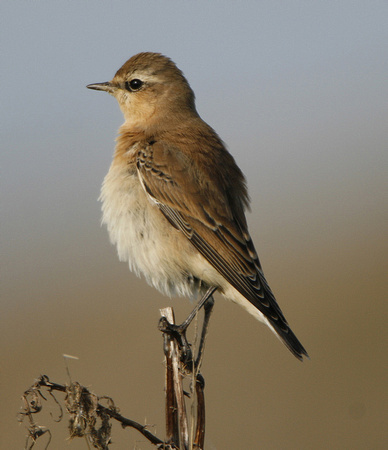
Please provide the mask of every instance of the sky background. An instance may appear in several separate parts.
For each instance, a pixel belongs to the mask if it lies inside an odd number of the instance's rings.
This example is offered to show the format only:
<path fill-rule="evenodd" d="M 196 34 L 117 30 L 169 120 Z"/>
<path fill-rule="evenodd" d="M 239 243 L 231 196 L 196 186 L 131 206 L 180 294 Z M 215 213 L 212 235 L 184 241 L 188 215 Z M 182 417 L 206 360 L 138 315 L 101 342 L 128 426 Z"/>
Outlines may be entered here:
<path fill-rule="evenodd" d="M 388 52 L 387 1 L 171 1 L 1 1 L 1 185 L 1 372 L 0 448 L 22 449 L 26 429 L 16 421 L 21 395 L 42 372 L 58 383 L 68 381 L 61 354 L 68 353 L 81 359 L 69 362 L 72 377 L 98 394 L 113 396 L 123 415 L 151 425 L 151 430 L 163 438 L 164 416 L 162 339 L 156 327 L 160 308 L 171 304 L 182 320 L 192 308 L 187 299 L 166 299 L 133 275 L 118 259 L 100 222 L 99 188 L 111 161 L 117 129 L 123 120 L 114 98 L 84 88 L 89 83 L 108 81 L 129 57 L 141 51 L 157 51 L 171 57 L 184 72 L 195 92 L 199 114 L 219 133 L 247 177 L 251 198 L 250 229 L 267 277 L 290 324 L 312 358 L 301 365 L 270 332 L 240 308 L 217 297 L 202 371 L 206 381 L 207 421 L 206 449 L 344 449 L 387 448 L 387 282 Z M 66 423 L 55 424 L 48 414 L 37 421 L 53 431 L 52 449 L 86 449 L 84 440 L 66 441 Z M 114 426 L 112 449 L 151 448 L 135 431 Z M 56 413 L 55 405 L 49 404 L 45 411 Z"/>

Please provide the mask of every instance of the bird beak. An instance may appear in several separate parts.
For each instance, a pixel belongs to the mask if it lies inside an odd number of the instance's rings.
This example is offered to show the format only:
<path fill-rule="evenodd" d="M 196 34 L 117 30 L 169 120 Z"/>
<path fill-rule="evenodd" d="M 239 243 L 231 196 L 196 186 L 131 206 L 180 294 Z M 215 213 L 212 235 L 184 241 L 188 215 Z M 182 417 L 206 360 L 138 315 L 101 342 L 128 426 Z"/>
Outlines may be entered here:
<path fill-rule="evenodd" d="M 116 91 L 117 87 L 110 82 L 105 82 L 101 83 L 96 83 L 87 85 L 86 87 L 90 89 L 104 91 L 108 92 L 108 93 L 112 94 Z"/>

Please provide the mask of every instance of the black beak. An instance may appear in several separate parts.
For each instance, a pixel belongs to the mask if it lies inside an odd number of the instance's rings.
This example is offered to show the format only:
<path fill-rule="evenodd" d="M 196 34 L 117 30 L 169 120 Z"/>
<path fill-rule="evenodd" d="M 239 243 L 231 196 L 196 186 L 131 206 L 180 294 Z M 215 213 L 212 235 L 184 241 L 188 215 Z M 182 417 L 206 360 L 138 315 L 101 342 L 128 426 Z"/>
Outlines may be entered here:
<path fill-rule="evenodd" d="M 118 88 L 115 86 L 110 82 L 104 82 L 102 83 L 96 83 L 87 85 L 86 87 L 90 89 L 96 90 L 105 91 L 111 94 Z"/>

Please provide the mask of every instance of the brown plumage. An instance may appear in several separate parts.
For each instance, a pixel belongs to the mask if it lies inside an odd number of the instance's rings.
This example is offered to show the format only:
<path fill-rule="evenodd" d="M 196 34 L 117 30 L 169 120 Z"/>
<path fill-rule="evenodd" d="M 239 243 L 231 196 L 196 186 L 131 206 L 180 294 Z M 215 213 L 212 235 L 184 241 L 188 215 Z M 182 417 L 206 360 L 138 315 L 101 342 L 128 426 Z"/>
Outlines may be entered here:
<path fill-rule="evenodd" d="M 117 247 L 120 259 L 128 261 L 131 269 L 145 276 L 148 282 L 167 294 L 175 293 L 191 296 L 201 293 L 213 285 L 227 298 L 240 304 L 258 319 L 266 323 L 281 339 L 296 357 L 302 360 L 308 354 L 289 327 L 266 281 L 248 230 L 244 211 L 248 205 L 248 196 L 244 176 L 218 136 L 199 116 L 195 107 L 194 94 L 182 73 L 168 57 L 155 53 L 141 53 L 131 58 L 119 69 L 111 82 L 88 85 L 90 89 L 104 90 L 115 96 L 126 119 L 120 129 L 113 162 L 104 182 L 101 193 L 103 221 L 107 226 L 112 241 Z"/>

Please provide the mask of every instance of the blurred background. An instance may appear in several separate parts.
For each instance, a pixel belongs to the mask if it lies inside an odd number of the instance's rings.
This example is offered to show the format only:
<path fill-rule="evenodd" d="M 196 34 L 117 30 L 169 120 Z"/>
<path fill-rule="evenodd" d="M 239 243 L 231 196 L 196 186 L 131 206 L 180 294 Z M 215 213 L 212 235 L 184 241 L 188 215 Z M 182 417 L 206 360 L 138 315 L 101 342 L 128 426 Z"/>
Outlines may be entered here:
<path fill-rule="evenodd" d="M 197 1 L 87 2 L 51 1 L 19 2 L 3 0 L 1 5 L 2 87 L 1 91 L 2 177 L 1 227 L 1 375 L 0 448 L 23 449 L 26 430 L 16 419 L 22 393 L 42 373 L 61 384 L 68 381 L 62 353 L 76 355 L 80 360 L 68 362 L 72 378 L 96 393 L 113 397 L 124 416 L 149 424 L 152 432 L 164 437 L 164 374 L 161 336 L 157 329 L 160 307 L 173 306 L 179 321 L 192 309 L 187 299 L 166 299 L 129 272 L 125 263 L 119 263 L 105 229 L 100 227 L 99 187 L 111 161 L 116 132 L 123 119 L 114 98 L 85 89 L 86 84 L 107 81 L 128 58 L 139 51 L 156 51 L 170 56 L 184 72 L 196 94 L 199 113 L 219 133 L 247 177 L 253 206 L 248 223 L 267 277 L 290 324 L 312 358 L 300 364 L 269 331 L 240 308 L 217 297 L 208 339 L 203 372 L 206 381 L 207 449 L 382 449 L 387 447 L 387 252 L 388 82 L 388 4 L 384 1 Z M 67 441 L 66 421 L 56 424 L 48 414 L 36 422 L 53 430 L 52 449 L 86 449 L 84 440 Z M 137 432 L 114 425 L 112 449 L 151 449 Z M 57 418 L 58 410 L 51 401 L 45 409 Z"/>

